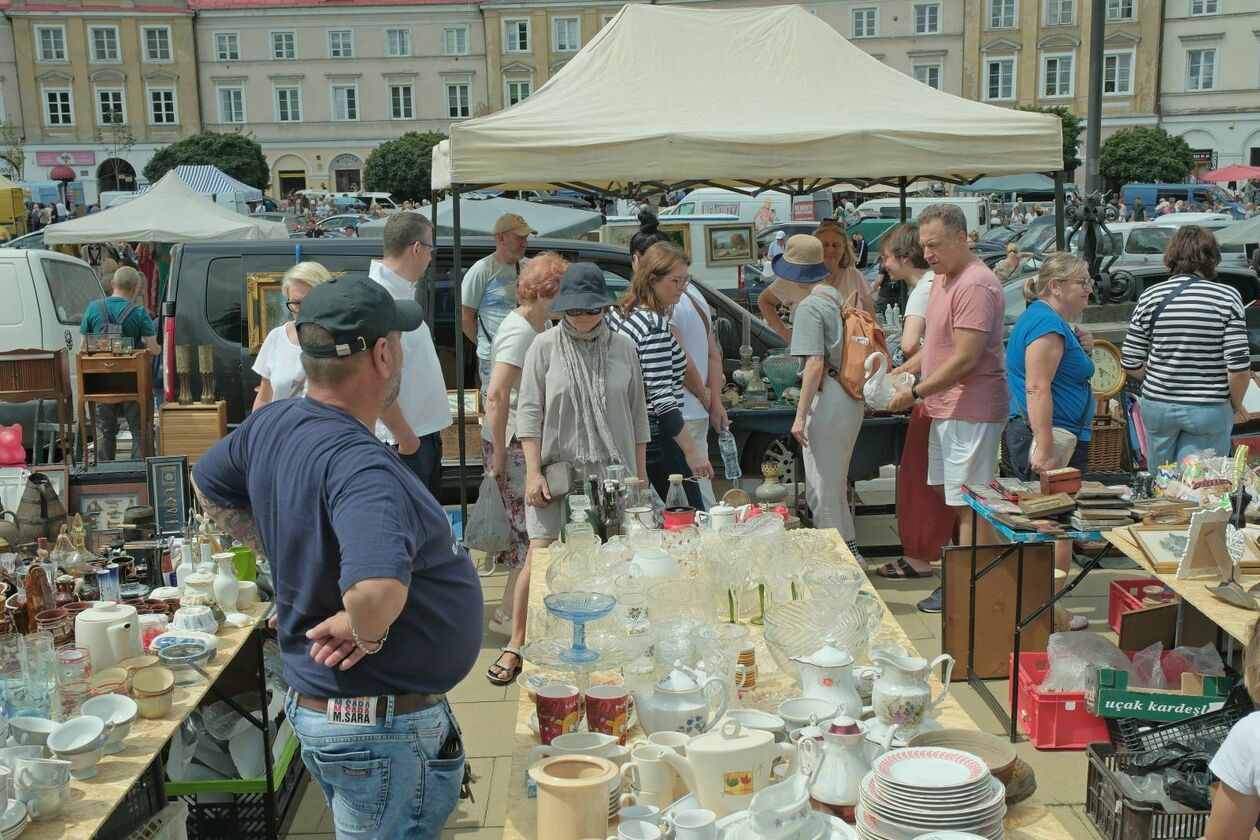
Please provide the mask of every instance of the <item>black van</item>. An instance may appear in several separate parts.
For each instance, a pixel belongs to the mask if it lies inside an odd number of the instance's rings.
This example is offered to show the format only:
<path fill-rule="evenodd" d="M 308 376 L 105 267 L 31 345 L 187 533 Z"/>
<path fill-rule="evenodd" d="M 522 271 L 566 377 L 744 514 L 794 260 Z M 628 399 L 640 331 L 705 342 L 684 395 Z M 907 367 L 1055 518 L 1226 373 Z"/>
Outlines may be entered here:
<path fill-rule="evenodd" d="M 250 411 L 260 378 L 252 370 L 254 357 L 266 336 L 259 308 L 268 309 L 268 324 L 280 323 L 285 314 L 279 291 L 280 276 L 297 261 L 315 260 L 332 271 L 366 277 L 371 260 L 380 256 L 381 240 L 348 238 L 233 242 L 199 242 L 174 247 L 160 333 L 166 349 L 177 344 L 209 345 L 215 348 L 215 385 L 218 396 L 226 400 L 229 428 L 239 424 Z M 455 389 L 455 343 L 459 321 L 451 281 L 452 254 L 450 238 L 439 237 L 427 278 L 417 285 L 417 299 L 425 308 L 448 389 Z M 786 346 L 782 339 L 764 324 L 719 291 L 695 281 L 714 312 L 715 331 L 721 345 L 728 374 L 737 368 L 745 320 L 749 322 L 754 354 L 764 357 L 769 349 Z M 604 270 L 611 290 L 618 294 L 626 288 L 631 272 L 628 252 L 610 245 L 574 240 L 530 239 L 528 254 L 553 249 L 572 261 L 594 262 Z M 745 473 L 757 474 L 766 449 L 776 442 L 768 435 L 740 441 Z M 464 237 L 461 242 L 461 269 L 466 273 L 473 263 L 494 251 L 492 237 Z M 465 388 L 477 388 L 475 347 L 465 344 Z M 446 466 L 443 486 L 457 489 L 455 462 Z M 475 486 L 481 474 L 481 463 L 469 464 L 469 486 Z M 163 359 L 173 381 L 173 358 L 167 352 Z M 170 319 L 173 315 L 173 342 Z"/>

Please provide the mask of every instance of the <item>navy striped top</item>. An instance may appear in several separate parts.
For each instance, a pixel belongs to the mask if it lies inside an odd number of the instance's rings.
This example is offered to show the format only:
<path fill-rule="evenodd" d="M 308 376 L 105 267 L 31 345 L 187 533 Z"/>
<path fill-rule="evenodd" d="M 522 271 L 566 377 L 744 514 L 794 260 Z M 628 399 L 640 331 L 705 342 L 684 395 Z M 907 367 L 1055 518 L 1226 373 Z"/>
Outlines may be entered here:
<path fill-rule="evenodd" d="M 686 354 L 671 332 L 668 318 L 644 308 L 635 309 L 623 320 L 619 309 L 613 308 L 609 314 L 609 324 L 613 330 L 627 335 L 636 345 L 649 407 L 664 433 L 672 437 L 678 434 L 684 426 L 682 412 L 684 381 L 687 361 Z"/>

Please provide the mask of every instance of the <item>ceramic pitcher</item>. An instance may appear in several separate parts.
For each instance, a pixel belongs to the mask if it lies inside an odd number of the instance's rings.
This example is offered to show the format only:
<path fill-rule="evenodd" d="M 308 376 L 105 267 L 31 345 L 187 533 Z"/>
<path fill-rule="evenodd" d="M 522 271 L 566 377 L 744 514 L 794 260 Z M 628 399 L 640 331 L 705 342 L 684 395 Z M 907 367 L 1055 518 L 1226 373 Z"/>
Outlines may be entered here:
<path fill-rule="evenodd" d="M 877 650 L 871 654 L 871 660 L 880 670 L 872 690 L 872 704 L 875 715 L 882 724 L 898 726 L 905 737 L 921 726 L 927 713 L 946 697 L 954 660 L 949 654 L 942 654 L 931 661 L 918 657 L 897 655 L 884 650 Z M 942 690 L 936 698 L 932 699 L 928 676 L 942 663 L 946 668 Z"/>
<path fill-rule="evenodd" d="M 875 759 L 888 750 L 897 727 L 890 728 L 876 751 L 866 740 L 868 730 L 865 724 L 846 716 L 839 716 L 822 727 L 823 740 L 820 754 L 817 742 L 807 738 L 800 742 L 801 762 L 810 777 L 810 798 L 819 809 L 851 822 L 854 818 L 854 809 L 860 798 L 860 782 L 871 769 Z"/>

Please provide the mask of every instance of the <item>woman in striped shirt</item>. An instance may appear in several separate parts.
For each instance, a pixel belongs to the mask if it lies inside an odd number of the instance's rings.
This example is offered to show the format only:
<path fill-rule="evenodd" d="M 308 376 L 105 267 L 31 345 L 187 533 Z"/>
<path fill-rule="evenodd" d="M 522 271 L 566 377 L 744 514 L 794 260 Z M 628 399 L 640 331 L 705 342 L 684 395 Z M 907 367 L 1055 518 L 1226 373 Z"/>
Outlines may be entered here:
<path fill-rule="evenodd" d="M 1147 435 L 1146 454 L 1148 467 L 1152 469 L 1201 450 L 1212 449 L 1220 456 L 1230 455 L 1233 414 L 1241 405 L 1250 376 L 1250 356 L 1242 301 L 1236 289 L 1214 281 L 1220 250 L 1211 231 L 1189 224 L 1175 231 L 1163 258 L 1173 277 L 1144 291 L 1134 309 L 1123 346 L 1122 365 L 1131 377 L 1142 380 L 1141 412 Z"/>
<path fill-rule="evenodd" d="M 647 398 L 651 425 L 651 440 L 647 448 L 647 472 L 650 483 L 663 500 L 667 494 L 669 474 L 709 478 L 714 475 L 707 452 L 698 447 L 686 429 L 682 413 L 684 380 L 692 376 L 698 389 L 704 387 L 694 366 L 689 364 L 676 330 L 670 323 L 669 314 L 681 297 L 689 279 L 689 265 L 685 253 L 672 243 L 660 242 L 648 248 L 637 261 L 629 288 L 609 314 L 612 329 L 628 336 L 636 345 Z M 696 482 L 685 482 L 689 504 L 699 510 L 704 506 Z"/>

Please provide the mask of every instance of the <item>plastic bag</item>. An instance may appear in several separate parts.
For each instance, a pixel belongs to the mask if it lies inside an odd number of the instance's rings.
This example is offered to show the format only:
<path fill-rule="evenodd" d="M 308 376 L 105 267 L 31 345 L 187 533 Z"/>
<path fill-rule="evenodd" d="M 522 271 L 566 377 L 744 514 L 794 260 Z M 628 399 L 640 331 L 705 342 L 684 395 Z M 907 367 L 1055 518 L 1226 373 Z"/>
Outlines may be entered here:
<path fill-rule="evenodd" d="M 1199 674 L 1206 676 L 1224 676 L 1224 665 L 1219 653 L 1213 644 L 1209 643 L 1197 648 L 1184 646 L 1176 648 L 1169 653 L 1163 667 L 1168 686 L 1178 691 L 1181 686 L 1183 673 Z"/>
<path fill-rule="evenodd" d="M 1128 688 L 1142 688 L 1164 690 L 1169 687 L 1161 663 L 1161 657 L 1163 650 L 1162 642 L 1157 641 L 1134 655 L 1132 666 L 1129 670 Z"/>
<path fill-rule="evenodd" d="M 511 542 L 511 528 L 496 478 L 493 474 L 487 473 L 481 484 L 477 501 L 469 512 L 469 520 L 464 531 L 464 544 L 468 549 L 481 551 L 492 556 L 507 550 Z"/>
<path fill-rule="evenodd" d="M 1104 667 L 1127 671 L 1130 665 L 1129 658 L 1112 642 L 1094 633 L 1075 633 L 1071 631 L 1051 634 L 1047 648 L 1049 670 L 1040 687 L 1041 691 L 1079 692 L 1088 690 L 1094 684 L 1097 671 Z"/>

